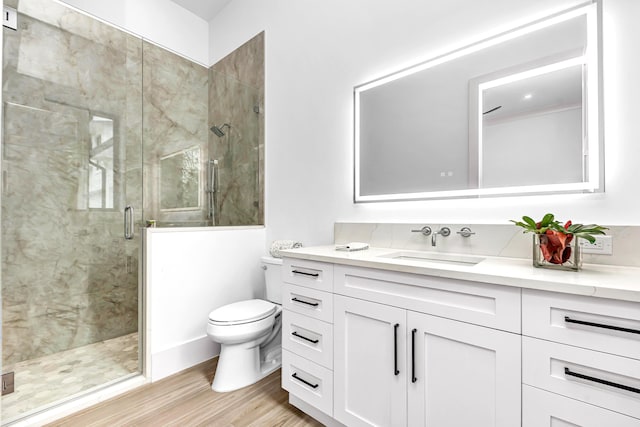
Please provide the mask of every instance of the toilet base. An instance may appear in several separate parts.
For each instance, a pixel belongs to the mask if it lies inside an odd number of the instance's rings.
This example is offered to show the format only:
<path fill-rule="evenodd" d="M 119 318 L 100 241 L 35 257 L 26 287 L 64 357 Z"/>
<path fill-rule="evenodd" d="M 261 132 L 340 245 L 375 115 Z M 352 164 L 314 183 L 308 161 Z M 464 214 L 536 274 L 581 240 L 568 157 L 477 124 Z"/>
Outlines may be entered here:
<path fill-rule="evenodd" d="M 273 372 L 281 366 L 281 350 L 279 346 L 263 352 L 260 347 L 253 342 L 242 345 L 223 345 L 221 351 L 211 388 L 217 392 L 227 392 L 239 389 L 255 383 Z"/>

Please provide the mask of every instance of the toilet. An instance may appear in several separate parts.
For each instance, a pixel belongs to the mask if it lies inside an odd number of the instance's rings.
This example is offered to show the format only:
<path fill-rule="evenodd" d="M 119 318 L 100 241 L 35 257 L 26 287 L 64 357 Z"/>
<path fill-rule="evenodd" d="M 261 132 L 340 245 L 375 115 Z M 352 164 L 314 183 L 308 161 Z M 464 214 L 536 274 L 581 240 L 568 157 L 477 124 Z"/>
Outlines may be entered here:
<path fill-rule="evenodd" d="M 207 333 L 211 339 L 222 346 L 212 385 L 213 391 L 226 392 L 238 389 L 255 383 L 281 366 L 281 291 L 281 272 L 282 260 L 269 257 L 262 257 L 261 262 L 265 275 L 267 300 L 255 299 L 236 302 L 218 308 L 210 313 L 207 328 Z"/>

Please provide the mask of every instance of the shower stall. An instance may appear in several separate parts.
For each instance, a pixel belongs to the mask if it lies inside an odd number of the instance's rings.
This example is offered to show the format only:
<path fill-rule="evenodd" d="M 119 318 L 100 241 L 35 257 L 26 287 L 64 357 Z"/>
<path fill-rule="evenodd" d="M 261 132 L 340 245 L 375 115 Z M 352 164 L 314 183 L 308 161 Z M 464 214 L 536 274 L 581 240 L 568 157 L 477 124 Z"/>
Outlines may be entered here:
<path fill-rule="evenodd" d="M 143 315 L 144 301 L 141 228 L 147 224 L 164 226 L 256 225 L 263 223 L 263 86 L 257 88 L 225 70 L 244 70 L 243 63 L 262 54 L 262 34 L 220 62 L 221 72 L 198 64 L 147 41 L 71 9 L 53 0 L 5 0 L 3 5 L 17 9 L 17 29 L 3 28 L 1 211 L 2 370 L 3 386 L 1 416 L 2 426 L 143 373 Z M 222 76 L 243 90 L 231 90 L 228 83 L 213 90 L 212 73 Z M 215 120 L 230 123 L 220 138 L 209 130 Z M 210 164 L 215 163 L 218 180 L 213 184 Z M 217 193 L 214 202 L 208 202 L 212 189 Z"/>
<path fill-rule="evenodd" d="M 17 30 L 3 28 L 3 70 L 2 211 L 1 232 L 2 262 L 2 373 L 13 376 L 14 392 L 2 396 L 2 421 L 7 423 L 52 404 L 65 397 L 74 396 L 111 382 L 140 373 L 140 290 L 139 283 L 140 235 L 133 226 L 142 219 L 142 104 L 141 100 L 142 44 L 140 39 L 92 20 L 51 1 L 22 0 L 4 3 L 19 10 Z"/>

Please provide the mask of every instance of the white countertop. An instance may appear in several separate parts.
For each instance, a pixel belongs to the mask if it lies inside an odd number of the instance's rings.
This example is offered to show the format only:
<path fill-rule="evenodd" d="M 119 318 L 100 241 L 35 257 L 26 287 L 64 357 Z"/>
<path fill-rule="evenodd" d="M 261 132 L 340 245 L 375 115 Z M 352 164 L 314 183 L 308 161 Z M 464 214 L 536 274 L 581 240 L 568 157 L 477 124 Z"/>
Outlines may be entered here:
<path fill-rule="evenodd" d="M 640 302 L 640 268 L 634 267 L 585 264 L 581 271 L 564 271 L 533 267 L 531 259 L 480 256 L 485 259 L 475 265 L 453 264 L 416 260 L 385 258 L 385 255 L 404 251 L 396 248 L 371 248 L 367 250 L 350 252 L 338 251 L 332 246 L 307 247 L 281 251 L 283 256 L 292 258 L 410 273 L 518 287 L 567 293 Z"/>

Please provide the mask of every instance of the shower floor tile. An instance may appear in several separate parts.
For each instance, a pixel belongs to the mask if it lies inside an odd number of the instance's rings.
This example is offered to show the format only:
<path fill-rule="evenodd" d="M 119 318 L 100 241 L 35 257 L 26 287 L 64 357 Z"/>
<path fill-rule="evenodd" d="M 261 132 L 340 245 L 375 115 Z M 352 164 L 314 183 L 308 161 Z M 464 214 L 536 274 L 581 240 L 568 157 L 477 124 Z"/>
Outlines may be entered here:
<path fill-rule="evenodd" d="M 1 398 L 1 419 L 3 424 L 25 415 L 30 412 L 128 375 L 138 372 L 138 333 L 133 333 L 128 335 L 34 359 L 3 367 L 3 373 L 15 371 L 15 392 Z"/>

